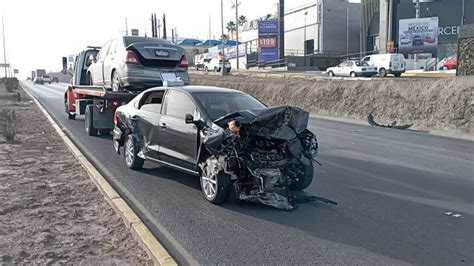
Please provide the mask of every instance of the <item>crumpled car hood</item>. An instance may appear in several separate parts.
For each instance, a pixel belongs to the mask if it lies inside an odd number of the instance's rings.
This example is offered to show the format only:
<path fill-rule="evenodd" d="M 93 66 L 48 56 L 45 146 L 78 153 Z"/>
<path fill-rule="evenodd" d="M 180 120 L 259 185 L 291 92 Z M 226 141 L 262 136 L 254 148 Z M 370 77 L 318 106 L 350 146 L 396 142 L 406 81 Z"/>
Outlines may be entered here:
<path fill-rule="evenodd" d="M 249 134 L 268 139 L 290 140 L 295 138 L 297 134 L 301 134 L 307 127 L 309 119 L 309 113 L 297 107 L 289 106 L 281 106 L 258 109 L 252 109 L 240 111 L 229 114 L 214 121 L 214 123 L 221 127 L 225 128 L 227 122 L 231 119 L 238 121 L 242 125 L 250 125 Z"/>

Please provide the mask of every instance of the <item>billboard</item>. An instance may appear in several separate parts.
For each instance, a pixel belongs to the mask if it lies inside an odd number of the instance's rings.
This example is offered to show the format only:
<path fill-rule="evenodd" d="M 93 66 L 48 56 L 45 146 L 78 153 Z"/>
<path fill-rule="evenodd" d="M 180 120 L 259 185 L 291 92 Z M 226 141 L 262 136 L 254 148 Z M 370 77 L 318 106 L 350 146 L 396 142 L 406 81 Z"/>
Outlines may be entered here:
<path fill-rule="evenodd" d="M 276 20 L 269 20 L 265 21 L 258 21 L 258 63 L 269 62 L 279 61 L 279 44 L 278 40 L 279 34 L 279 22 Z"/>
<path fill-rule="evenodd" d="M 429 18 L 425 18 L 403 19 L 399 21 L 399 53 L 405 54 L 426 53 L 437 54 L 438 38 L 438 17 L 431 17 Z"/>

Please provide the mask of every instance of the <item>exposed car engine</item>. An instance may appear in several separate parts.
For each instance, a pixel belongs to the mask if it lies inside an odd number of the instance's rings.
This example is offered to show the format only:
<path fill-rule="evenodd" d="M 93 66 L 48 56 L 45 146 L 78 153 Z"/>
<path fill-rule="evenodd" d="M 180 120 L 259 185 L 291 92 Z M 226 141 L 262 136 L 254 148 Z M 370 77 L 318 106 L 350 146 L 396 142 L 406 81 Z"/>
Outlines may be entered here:
<path fill-rule="evenodd" d="M 301 190 L 310 185 L 314 174 L 313 163 L 316 158 L 318 150 L 318 143 L 315 135 L 306 129 L 308 124 L 309 114 L 301 109 L 294 107 L 285 106 L 263 109 L 249 110 L 232 113 L 213 122 L 220 127 L 203 130 L 203 144 L 211 156 L 212 165 L 211 170 L 209 160 L 200 164 L 202 171 L 213 171 L 214 174 L 223 171 L 230 176 L 238 199 L 253 202 L 258 202 L 281 209 L 290 210 L 294 208 L 292 191 Z"/>

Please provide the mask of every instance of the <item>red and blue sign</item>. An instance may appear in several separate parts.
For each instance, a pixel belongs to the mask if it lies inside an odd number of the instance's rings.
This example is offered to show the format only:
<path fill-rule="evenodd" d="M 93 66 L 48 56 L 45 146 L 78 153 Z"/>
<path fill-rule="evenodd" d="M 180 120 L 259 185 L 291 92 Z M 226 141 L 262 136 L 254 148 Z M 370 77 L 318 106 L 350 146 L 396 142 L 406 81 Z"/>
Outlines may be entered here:
<path fill-rule="evenodd" d="M 258 58 L 258 63 L 270 62 L 274 62 L 279 60 L 279 49 L 278 45 L 279 29 L 279 22 L 276 20 L 270 20 L 266 21 L 258 21 L 258 38 L 259 36 L 258 45 L 259 49 Z"/>

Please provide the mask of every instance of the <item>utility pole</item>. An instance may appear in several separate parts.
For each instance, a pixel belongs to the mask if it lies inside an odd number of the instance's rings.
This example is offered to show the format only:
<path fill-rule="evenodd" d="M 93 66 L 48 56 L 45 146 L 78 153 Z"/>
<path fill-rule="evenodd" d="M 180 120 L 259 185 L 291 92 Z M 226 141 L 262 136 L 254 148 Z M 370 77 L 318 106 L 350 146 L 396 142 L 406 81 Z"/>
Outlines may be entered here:
<path fill-rule="evenodd" d="M 284 59 L 285 55 L 285 40 L 284 21 L 284 0 L 279 0 L 278 10 L 279 28 L 279 38 L 280 60 Z"/>
<path fill-rule="evenodd" d="M 350 3 L 348 1 L 346 4 L 346 54 L 348 57 L 349 59 L 349 31 L 350 27 L 349 20 L 349 7 Z"/>
<path fill-rule="evenodd" d="M 304 58 L 304 67 L 306 67 L 307 63 L 306 56 L 307 52 L 306 37 L 307 39 L 306 33 L 306 29 L 307 25 L 306 20 L 308 12 L 305 12 L 304 15 L 304 29 L 303 44 L 304 48 L 303 46 Z"/>
<path fill-rule="evenodd" d="M 156 21 L 157 25 L 157 37 L 160 38 L 161 38 L 161 20 L 158 20 Z M 155 18 L 156 20 L 156 15 Z"/>
<path fill-rule="evenodd" d="M 237 0 L 236 0 L 234 5 L 232 5 L 232 8 L 235 8 L 236 12 L 236 66 L 238 70 L 239 68 L 239 37 L 238 33 L 239 29 L 239 23 L 238 10 L 238 6 L 241 4 L 237 2 L 239 1 Z"/>
<path fill-rule="evenodd" d="M 416 18 L 419 18 L 420 16 L 420 0 L 416 0 L 415 10 L 416 12 Z M 418 55 L 416 52 L 414 55 L 414 60 L 415 64 L 414 64 L 417 68 L 416 64 L 417 66 L 418 60 Z"/>
<path fill-rule="evenodd" d="M 389 8 L 388 25 L 388 41 L 391 42 L 392 40 L 392 29 L 393 11 L 393 0 L 389 0 Z"/>
<path fill-rule="evenodd" d="M 126 31 L 125 29 L 125 35 L 128 36 L 128 25 L 127 18 L 125 18 L 125 27 Z"/>
<path fill-rule="evenodd" d="M 222 62 L 221 71 L 221 76 L 225 76 L 227 73 L 225 70 L 224 64 L 225 62 L 224 45 L 224 27 L 223 10 L 223 0 L 221 0 L 221 45 L 222 45 L 221 49 L 221 53 L 222 53 L 220 61 Z"/>
<path fill-rule="evenodd" d="M 7 66 L 6 49 L 5 32 L 4 23 L 4 18 L 2 15 L 2 26 L 3 40 L 4 56 L 4 60 L 5 76 L 5 81 L 6 83 L 6 79 L 8 76 L 7 70 Z"/>

